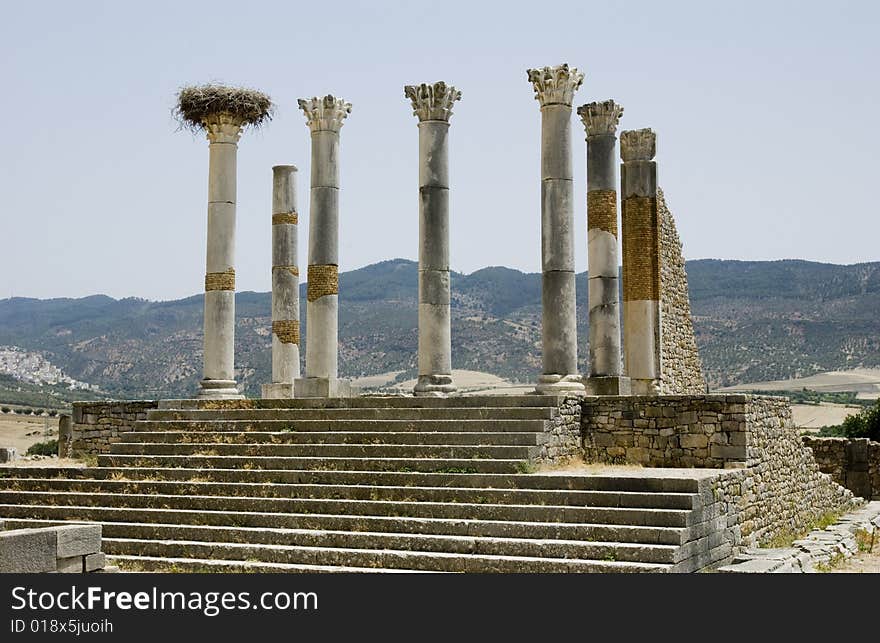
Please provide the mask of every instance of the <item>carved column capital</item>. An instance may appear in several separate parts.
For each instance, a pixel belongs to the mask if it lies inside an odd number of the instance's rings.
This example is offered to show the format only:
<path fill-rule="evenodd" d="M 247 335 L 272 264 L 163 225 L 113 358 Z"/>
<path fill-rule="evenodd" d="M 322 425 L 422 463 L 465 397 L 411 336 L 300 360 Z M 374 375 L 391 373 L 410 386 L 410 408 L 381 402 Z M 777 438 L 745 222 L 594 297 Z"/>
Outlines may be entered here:
<path fill-rule="evenodd" d="M 431 120 L 448 122 L 452 112 L 453 103 L 461 99 L 461 92 L 453 86 L 448 85 L 441 80 L 432 84 L 408 85 L 404 87 L 404 95 L 411 100 L 414 115 L 418 117 L 420 122 Z"/>
<path fill-rule="evenodd" d="M 620 119 L 625 109 L 610 99 L 605 101 L 588 103 L 579 107 L 576 112 L 581 118 L 586 130 L 588 137 L 604 135 L 615 135 Z"/>
<path fill-rule="evenodd" d="M 631 161 L 649 161 L 654 158 L 656 151 L 656 135 L 654 131 L 648 128 L 637 130 L 629 130 L 621 132 L 620 141 L 620 145 L 621 157 L 624 162 Z"/>
<path fill-rule="evenodd" d="M 238 116 L 225 112 L 210 114 L 201 118 L 205 129 L 206 136 L 210 143 L 229 143 L 236 144 L 241 137 L 244 120 Z"/>
<path fill-rule="evenodd" d="M 549 105 L 558 104 L 572 106 L 574 92 L 583 84 L 584 74 L 574 67 L 570 68 L 567 63 L 559 65 L 527 70 L 528 80 L 533 84 L 536 100 L 538 100 L 542 108 Z"/>
<path fill-rule="evenodd" d="M 308 127 L 313 133 L 319 131 L 328 131 L 339 132 L 344 120 L 351 111 L 352 105 L 343 99 L 328 95 L 322 98 L 298 99 L 298 104 L 305 114 Z"/>

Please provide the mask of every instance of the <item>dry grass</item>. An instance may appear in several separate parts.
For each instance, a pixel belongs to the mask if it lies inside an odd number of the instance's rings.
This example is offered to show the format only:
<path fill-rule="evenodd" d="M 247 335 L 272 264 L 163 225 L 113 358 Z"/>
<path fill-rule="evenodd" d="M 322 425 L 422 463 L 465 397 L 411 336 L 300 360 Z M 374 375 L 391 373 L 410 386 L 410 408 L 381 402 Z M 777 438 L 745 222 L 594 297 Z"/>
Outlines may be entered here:
<path fill-rule="evenodd" d="M 272 118 L 274 107 L 269 96 L 259 91 L 213 84 L 183 87 L 178 94 L 178 103 L 174 110 L 175 117 L 183 128 L 198 132 L 205 128 L 205 119 L 211 115 L 226 113 L 238 117 L 245 126 L 259 127 Z"/>

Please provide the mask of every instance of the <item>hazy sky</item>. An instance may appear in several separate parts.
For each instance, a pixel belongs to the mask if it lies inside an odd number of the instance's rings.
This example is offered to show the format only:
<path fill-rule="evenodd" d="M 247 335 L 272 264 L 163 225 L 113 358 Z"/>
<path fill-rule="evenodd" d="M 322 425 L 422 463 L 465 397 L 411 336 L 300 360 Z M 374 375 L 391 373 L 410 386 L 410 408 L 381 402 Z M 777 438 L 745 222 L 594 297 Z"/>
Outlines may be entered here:
<path fill-rule="evenodd" d="M 342 131 L 340 260 L 342 271 L 394 257 L 417 258 L 417 121 L 403 95 L 403 84 L 444 80 L 462 90 L 450 131 L 452 269 L 466 273 L 492 264 L 532 271 L 540 270 L 539 106 L 526 79 L 526 68 L 567 62 L 587 73 L 574 105 L 612 97 L 625 107 L 622 129 L 654 128 L 658 134 L 659 175 L 689 258 L 804 259 L 840 263 L 880 260 L 877 185 L 880 120 L 880 2 L 610 2 L 343 2 L 78 2 L 4 2 L 0 27 L 1 118 L 5 126 L 0 171 L 0 296 L 58 297 L 94 294 L 169 299 L 201 292 L 204 274 L 208 149 L 206 139 L 177 130 L 171 115 L 177 89 L 184 84 L 220 81 L 266 90 L 277 103 L 277 116 L 263 131 L 244 134 L 239 149 L 237 280 L 239 290 L 270 290 L 271 165 L 292 164 L 299 166 L 300 266 L 305 273 L 308 211 L 309 133 L 295 99 L 333 93 L 354 103 Z M 584 130 L 574 115 L 577 270 L 586 268 Z"/>

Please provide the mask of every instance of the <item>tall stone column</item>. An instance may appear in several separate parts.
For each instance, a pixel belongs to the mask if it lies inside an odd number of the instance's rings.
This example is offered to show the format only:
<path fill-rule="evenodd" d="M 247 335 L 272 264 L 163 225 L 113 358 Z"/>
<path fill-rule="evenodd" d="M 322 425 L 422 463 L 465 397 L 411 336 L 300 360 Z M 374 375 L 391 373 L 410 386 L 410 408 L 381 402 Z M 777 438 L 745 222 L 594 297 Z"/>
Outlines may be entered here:
<path fill-rule="evenodd" d="M 542 194 L 541 217 L 542 243 L 542 333 L 543 373 L 539 378 L 535 391 L 542 394 L 584 393 L 585 389 L 577 372 L 577 340 L 573 226 L 573 184 L 570 122 L 573 96 L 582 83 L 584 75 L 576 69 L 563 65 L 528 70 L 528 79 L 533 85 L 536 98 L 541 106 L 542 124 L 541 158 Z"/>
<path fill-rule="evenodd" d="M 199 398 L 223 399 L 241 398 L 234 377 L 235 279 L 234 261 L 235 241 L 237 146 L 244 122 L 241 118 L 225 112 L 206 116 L 203 121 L 209 144 L 209 161 L 207 245 L 204 308 L 204 378 L 200 384 Z"/>
<path fill-rule="evenodd" d="M 587 203 L 590 375 L 584 382 L 588 393 L 595 395 L 627 395 L 631 392 L 628 379 L 622 376 L 622 367 L 619 295 L 617 186 L 616 131 L 623 108 L 611 100 L 583 105 L 578 110 L 587 132 Z"/>
<path fill-rule="evenodd" d="M 453 103 L 461 98 L 461 92 L 441 81 L 436 83 L 404 87 L 404 95 L 411 100 L 414 114 L 419 120 L 419 298 L 418 380 L 414 388 L 415 396 L 444 396 L 457 390 L 452 378 L 451 353 L 450 284 L 449 255 L 449 199 L 448 132 Z"/>
<path fill-rule="evenodd" d="M 291 165 L 273 166 L 272 231 L 272 383 L 263 385 L 262 398 L 293 398 L 294 380 L 300 376 L 299 274 L 297 253 L 298 235 L 298 221 L 296 189 L 296 167 Z"/>
<path fill-rule="evenodd" d="M 351 104 L 339 98 L 329 95 L 322 98 L 301 99 L 297 102 L 305 114 L 311 134 L 311 173 L 306 335 L 306 376 L 295 381 L 295 397 L 346 397 L 350 395 L 349 383 L 338 379 L 338 271 L 339 133 L 345 119 L 351 110 Z"/>
<path fill-rule="evenodd" d="M 621 132 L 621 155 L 623 162 L 621 169 L 622 202 L 624 343 L 626 370 L 631 381 L 633 395 L 657 395 L 659 391 L 660 363 L 660 310 L 659 221 L 657 203 L 657 167 L 654 161 L 656 142 L 655 134 L 650 128 Z"/>

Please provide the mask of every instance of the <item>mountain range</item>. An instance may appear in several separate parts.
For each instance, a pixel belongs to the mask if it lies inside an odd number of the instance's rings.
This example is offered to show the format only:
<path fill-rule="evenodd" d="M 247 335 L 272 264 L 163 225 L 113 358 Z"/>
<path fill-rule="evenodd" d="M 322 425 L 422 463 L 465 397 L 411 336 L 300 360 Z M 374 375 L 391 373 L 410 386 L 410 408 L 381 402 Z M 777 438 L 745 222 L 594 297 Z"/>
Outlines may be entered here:
<path fill-rule="evenodd" d="M 697 343 L 710 387 L 795 377 L 832 370 L 880 366 L 880 262 L 843 266 L 795 260 L 760 262 L 744 261 L 694 260 L 686 263 Z M 202 295 L 162 302 L 97 295 L 85 298 L 40 300 L 20 297 L 0 300 L 0 344 L 38 352 L 73 378 L 98 385 L 105 394 L 121 398 L 190 397 L 196 390 L 202 361 Z M 467 275 L 452 273 L 453 367 L 489 372 L 516 382 L 533 382 L 540 369 L 541 275 L 500 267 L 488 267 Z M 417 337 L 417 263 L 399 258 L 340 274 L 339 374 L 350 377 L 397 371 L 399 381 L 415 376 Z M 241 292 L 236 295 L 236 365 L 238 381 L 249 396 L 258 396 L 260 384 L 271 380 L 270 293 Z M 577 274 L 580 370 L 588 373 L 586 273 Z M 301 288 L 303 332 L 305 338 L 305 284 Z"/>

